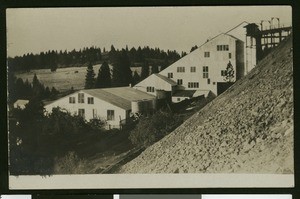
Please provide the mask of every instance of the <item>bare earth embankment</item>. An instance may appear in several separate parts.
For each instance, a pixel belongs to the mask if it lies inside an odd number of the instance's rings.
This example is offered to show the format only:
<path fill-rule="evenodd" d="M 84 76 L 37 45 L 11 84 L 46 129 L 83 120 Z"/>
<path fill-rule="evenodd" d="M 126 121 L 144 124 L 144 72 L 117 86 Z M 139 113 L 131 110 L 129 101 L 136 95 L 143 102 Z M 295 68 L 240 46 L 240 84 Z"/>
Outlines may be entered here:
<path fill-rule="evenodd" d="M 294 135 L 293 122 L 293 68 L 292 55 L 290 51 L 292 47 L 292 39 L 290 38 L 275 49 L 266 57 L 245 77 L 237 82 L 228 90 L 198 112 L 165 138 L 146 149 L 143 153 L 136 158 L 120 168 L 119 173 L 231 173 L 293 173 L 293 139 Z"/>

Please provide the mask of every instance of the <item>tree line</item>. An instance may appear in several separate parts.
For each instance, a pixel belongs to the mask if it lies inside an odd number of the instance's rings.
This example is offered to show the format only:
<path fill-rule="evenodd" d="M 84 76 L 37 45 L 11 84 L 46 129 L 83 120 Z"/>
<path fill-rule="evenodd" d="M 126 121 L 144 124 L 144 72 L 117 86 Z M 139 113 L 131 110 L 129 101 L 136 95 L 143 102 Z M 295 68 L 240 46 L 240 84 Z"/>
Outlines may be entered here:
<path fill-rule="evenodd" d="M 40 101 L 46 99 L 55 99 L 59 92 L 53 86 L 52 88 L 46 87 L 40 82 L 35 74 L 31 84 L 28 80 L 24 81 L 20 78 L 16 78 L 16 77 L 13 73 L 9 72 L 8 73 L 8 104 L 13 104 L 16 100 L 20 99 L 35 100 Z"/>
<path fill-rule="evenodd" d="M 116 50 L 112 47 L 111 51 L 109 53 L 109 61 L 104 61 L 99 69 L 97 77 L 93 67 L 92 62 L 89 62 L 87 69 L 86 77 L 85 82 L 85 89 L 98 88 L 104 88 L 126 86 L 130 84 L 134 85 L 146 78 L 151 74 L 159 72 L 158 68 L 159 66 L 163 69 L 173 62 L 181 57 L 175 52 L 169 52 L 169 58 L 173 61 L 169 61 L 168 59 L 163 60 L 155 59 L 147 59 L 144 57 L 149 57 L 151 54 L 151 49 L 147 47 L 143 49 L 139 48 L 136 52 L 133 47 L 129 52 L 128 49 Z M 142 67 L 140 76 L 137 71 L 133 71 L 129 68 L 137 64 Z M 154 49 L 153 54 L 160 51 L 159 49 Z M 109 67 L 109 62 L 112 66 L 112 68 Z M 142 56 L 135 56 L 135 54 L 140 55 Z M 138 52 L 143 52 L 144 50 L 144 54 Z M 159 54 L 156 55 L 159 57 Z M 165 56 L 168 58 L 168 55 Z M 150 68 L 151 65 L 151 72 Z"/>
<path fill-rule="evenodd" d="M 51 50 L 37 54 L 29 53 L 25 54 L 21 56 L 9 57 L 8 60 L 8 67 L 13 71 L 29 71 L 33 69 L 50 69 L 53 71 L 60 67 L 68 67 L 81 66 L 85 65 L 89 63 L 95 64 L 102 63 L 105 61 L 110 64 L 114 63 L 116 58 L 121 54 L 126 53 L 131 66 L 139 66 L 147 61 L 152 65 L 160 65 L 165 67 L 171 63 L 175 62 L 181 57 L 179 53 L 175 51 L 168 50 L 166 52 L 158 48 L 150 48 L 149 46 L 134 48 L 128 49 L 128 47 L 123 48 L 120 50 L 111 45 L 111 49 L 107 51 L 98 47 L 83 48 L 78 50 L 74 49 L 71 51 L 63 51 Z M 182 55 L 186 54 L 182 52 Z"/>

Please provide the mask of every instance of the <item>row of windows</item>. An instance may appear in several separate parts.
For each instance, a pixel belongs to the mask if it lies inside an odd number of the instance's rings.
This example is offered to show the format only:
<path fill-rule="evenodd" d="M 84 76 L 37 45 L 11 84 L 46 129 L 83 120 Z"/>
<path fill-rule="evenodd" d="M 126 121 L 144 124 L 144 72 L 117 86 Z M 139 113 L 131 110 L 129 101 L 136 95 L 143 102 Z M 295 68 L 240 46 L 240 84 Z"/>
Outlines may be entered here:
<path fill-rule="evenodd" d="M 199 88 L 199 83 L 197 82 L 188 82 L 188 88 Z M 182 85 L 183 84 L 183 80 L 182 79 L 178 79 L 177 82 L 178 85 Z M 210 84 L 211 80 L 210 82 L 210 78 L 207 78 L 207 84 Z M 215 82 L 212 83 L 215 85 Z"/>
<path fill-rule="evenodd" d="M 207 78 L 209 77 L 209 73 L 208 66 L 203 66 L 203 78 Z M 153 91 L 151 91 L 151 87 L 147 87 L 147 92 L 154 92 L 154 88 L 153 87 Z M 177 82 L 178 85 L 182 85 L 182 80 L 180 79 L 178 79 Z M 191 67 L 191 72 L 196 72 L 196 67 Z M 168 78 L 173 78 L 173 73 L 168 73 Z"/>
<path fill-rule="evenodd" d="M 182 79 L 178 79 L 177 82 L 178 85 L 182 85 L 183 84 L 183 80 Z"/>
<path fill-rule="evenodd" d="M 210 57 L 210 52 L 204 52 L 204 57 Z"/>
<path fill-rule="evenodd" d="M 203 66 L 203 78 L 209 78 L 209 71 L 208 66 Z M 191 67 L 191 72 L 196 72 L 196 67 L 192 66 L 194 67 Z M 168 78 L 173 78 L 173 73 L 168 73 Z M 223 71 L 221 71 L 221 76 L 226 76 L 225 72 Z M 183 84 L 178 82 L 177 81 L 178 85 L 179 85 Z M 229 53 L 229 57 L 231 58 L 231 53 Z M 147 88 L 147 92 L 151 92 L 152 91 L 148 91 L 148 86 Z M 181 66 L 180 68 L 182 68 Z M 153 90 L 152 92 L 154 92 Z"/>
<path fill-rule="evenodd" d="M 217 45 L 217 50 L 220 51 L 228 51 L 229 50 L 229 46 L 227 45 Z M 205 58 L 210 57 L 210 52 L 204 52 L 204 56 Z M 228 58 L 231 59 L 232 57 L 231 53 L 228 53 Z"/>
<path fill-rule="evenodd" d="M 229 45 L 217 45 L 217 51 L 229 51 Z"/>
<path fill-rule="evenodd" d="M 114 110 L 107 110 L 107 119 L 108 121 L 112 121 L 115 120 L 115 114 Z M 85 109 L 78 109 L 78 116 L 85 118 Z M 97 110 L 95 109 L 93 109 L 93 118 L 97 118 Z"/>
<path fill-rule="evenodd" d="M 199 82 L 188 82 L 188 88 L 199 88 Z M 208 85 L 209 83 L 210 85 L 211 81 L 208 77 L 207 82 Z M 213 85 L 215 85 L 215 82 L 213 82 Z"/>
<path fill-rule="evenodd" d="M 185 71 L 185 67 L 177 67 L 177 72 L 184 73 Z M 191 73 L 196 72 L 196 67 L 195 66 L 191 66 L 190 68 L 190 72 L 193 72 Z M 173 78 L 173 73 L 168 73 L 168 78 Z"/>
<path fill-rule="evenodd" d="M 173 73 L 168 73 L 168 78 L 173 78 Z"/>
<path fill-rule="evenodd" d="M 188 88 L 199 88 L 199 82 L 188 82 Z"/>
<path fill-rule="evenodd" d="M 84 93 L 78 93 L 78 103 L 84 103 Z"/>
<path fill-rule="evenodd" d="M 155 88 L 154 87 L 150 87 L 150 86 L 146 88 L 147 92 L 155 92 Z"/>
<path fill-rule="evenodd" d="M 78 93 L 78 103 L 84 103 L 84 93 Z M 69 103 L 71 104 L 75 104 L 76 102 L 75 97 L 69 97 Z M 92 97 L 88 97 L 87 100 L 88 100 L 88 104 L 94 104 L 94 98 Z"/>
<path fill-rule="evenodd" d="M 203 66 L 203 78 L 208 78 L 209 76 L 208 66 Z"/>
<path fill-rule="evenodd" d="M 197 67 L 193 66 L 190 68 L 190 72 L 196 72 L 196 68 Z"/>
<path fill-rule="evenodd" d="M 177 67 L 177 72 L 185 72 L 185 67 Z"/>
<path fill-rule="evenodd" d="M 221 76 L 226 76 L 227 75 L 227 71 L 225 70 L 221 70 Z"/>
<path fill-rule="evenodd" d="M 107 119 L 108 121 L 112 121 L 115 120 L 115 115 L 114 110 L 107 110 Z"/>

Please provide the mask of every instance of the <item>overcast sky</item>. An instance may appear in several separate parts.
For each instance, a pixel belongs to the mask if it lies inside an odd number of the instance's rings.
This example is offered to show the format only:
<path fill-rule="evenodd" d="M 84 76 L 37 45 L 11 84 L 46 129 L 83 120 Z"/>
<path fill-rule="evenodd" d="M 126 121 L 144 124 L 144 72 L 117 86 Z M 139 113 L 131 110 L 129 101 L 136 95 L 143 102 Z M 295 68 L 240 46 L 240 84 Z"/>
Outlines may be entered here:
<path fill-rule="evenodd" d="M 109 49 L 112 44 L 117 48 L 124 48 L 127 44 L 129 48 L 141 46 L 158 47 L 165 50 L 175 50 L 179 52 L 184 51 L 189 52 L 192 46 L 201 44 L 209 38 L 226 31 L 237 25 L 243 21 L 259 23 L 262 20 L 269 20 L 273 17 L 279 17 L 281 22 L 290 25 L 291 23 L 291 7 L 287 6 L 230 6 L 226 7 L 154 7 L 94 8 L 30 8 L 7 9 L 7 33 L 8 55 L 12 57 L 26 53 L 38 53 L 49 50 L 68 50 L 77 49 L 94 46 Z"/>

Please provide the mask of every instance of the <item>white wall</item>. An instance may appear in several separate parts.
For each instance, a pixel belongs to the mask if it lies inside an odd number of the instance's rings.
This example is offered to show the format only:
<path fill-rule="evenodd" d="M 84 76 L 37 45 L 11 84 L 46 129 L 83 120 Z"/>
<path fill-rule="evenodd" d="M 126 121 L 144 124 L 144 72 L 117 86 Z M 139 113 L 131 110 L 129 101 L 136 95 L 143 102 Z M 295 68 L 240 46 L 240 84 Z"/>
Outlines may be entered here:
<path fill-rule="evenodd" d="M 107 110 L 114 110 L 115 112 L 115 120 L 111 121 L 107 121 L 107 124 L 110 125 L 115 128 L 119 128 L 120 120 L 126 119 L 126 110 L 120 108 L 107 102 L 94 97 L 94 104 L 88 104 L 88 102 L 87 98 L 92 96 L 86 93 L 80 91 L 73 94 L 67 96 L 55 101 L 54 102 L 50 104 L 45 106 L 46 112 L 51 113 L 53 108 L 58 107 L 65 109 L 73 115 L 77 115 L 78 113 L 78 109 L 85 109 L 85 119 L 89 121 L 91 119 L 93 119 L 93 109 L 95 109 L 97 113 L 97 117 L 105 122 L 107 118 Z M 78 93 L 84 93 L 84 103 L 78 103 Z M 73 104 L 69 103 L 69 97 L 75 97 L 75 104 Z"/>
<path fill-rule="evenodd" d="M 176 96 L 172 96 L 172 102 L 174 103 L 178 103 L 186 99 L 191 99 L 188 97 L 184 97 Z"/>
<path fill-rule="evenodd" d="M 256 52 L 255 39 L 253 39 L 253 48 L 246 48 L 246 28 L 244 28 L 248 23 L 244 22 L 246 23 L 242 23 L 239 27 L 237 27 L 229 32 L 227 33 L 236 37 L 244 42 L 244 58 L 245 66 L 244 75 L 246 75 L 248 73 L 257 65 L 256 60 Z M 247 45 L 250 46 L 250 38 L 247 38 Z"/>
<path fill-rule="evenodd" d="M 145 92 L 152 95 L 156 96 L 156 92 L 147 92 L 147 88 L 148 86 L 153 87 L 157 90 L 172 91 L 172 86 L 168 83 L 160 78 L 154 74 L 151 75 L 139 83 L 134 86 L 133 88 L 134 88 L 141 91 Z"/>
<path fill-rule="evenodd" d="M 200 47 L 196 50 L 182 58 L 168 67 L 164 70 L 159 73 L 165 76 L 168 76 L 168 73 L 173 72 L 173 80 L 177 82 L 177 79 L 183 79 L 183 84 L 181 89 L 192 90 L 197 90 L 197 88 L 188 88 L 188 82 L 199 82 L 199 90 L 210 90 L 217 95 L 217 82 L 225 82 L 223 77 L 221 75 L 221 70 L 225 70 L 230 60 L 236 72 L 236 43 L 234 38 L 230 36 L 223 34 L 211 40 Z M 209 70 L 209 74 L 210 84 L 208 84 L 207 79 L 203 77 L 203 66 L 208 66 Z M 229 51 L 217 51 L 217 45 L 229 45 Z M 185 73 L 177 73 L 177 67 L 181 67 L 185 67 Z M 196 66 L 196 72 L 190 72 L 190 67 Z M 210 52 L 210 57 L 204 57 L 204 52 Z M 231 59 L 229 59 L 229 53 L 231 53 Z"/>

